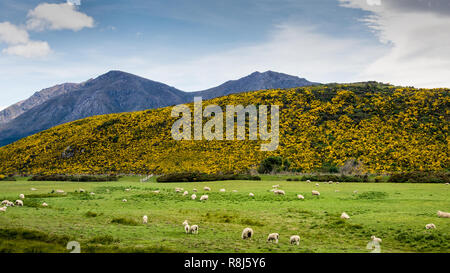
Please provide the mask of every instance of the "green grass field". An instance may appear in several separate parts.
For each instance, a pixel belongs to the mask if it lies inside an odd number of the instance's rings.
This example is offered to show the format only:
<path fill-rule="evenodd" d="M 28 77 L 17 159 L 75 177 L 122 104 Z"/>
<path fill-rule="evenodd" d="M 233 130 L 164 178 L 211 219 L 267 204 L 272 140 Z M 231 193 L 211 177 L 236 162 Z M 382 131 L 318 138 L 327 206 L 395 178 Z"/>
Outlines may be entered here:
<path fill-rule="evenodd" d="M 25 194 L 24 207 L 9 207 L 6 212 L 0 212 L 0 252 L 70 252 L 65 248 L 68 241 L 78 241 L 81 245 L 81 252 L 268 252 L 371 252 L 365 248 L 372 234 L 382 238 L 381 252 L 450 252 L 450 219 L 437 217 L 437 210 L 450 211 L 450 186 L 438 184 L 343 183 L 335 184 L 296 182 L 278 181 L 282 178 L 265 176 L 262 181 L 229 181 L 190 183 L 173 183 L 139 182 L 139 177 L 122 178 L 119 182 L 78 183 L 74 182 L 31 182 L 23 180 L 12 182 L 0 182 L 0 199 L 16 200 L 21 193 Z M 199 235 L 185 234 L 182 223 L 186 218 L 192 224 L 199 224 Z M 245 227 L 252 227 L 256 234 L 252 240 L 243 240 L 239 237 Z M 279 244 L 266 243 L 267 234 L 275 232 L 280 234 Z M 211 187 L 208 201 L 202 202 L 198 200 L 205 186 Z M 275 183 L 286 192 L 285 196 L 274 195 L 270 190 Z M 300 246 L 289 245 L 290 235 L 301 235 Z M 189 191 L 188 197 L 174 191 L 176 186 Z M 344 211 L 351 216 L 350 220 L 340 220 L 340 214 Z M 193 187 L 198 189 L 197 200 L 190 199 Z M 424 226 L 432 222 L 438 227 L 434 230 L 426 230 Z M 63 189 L 67 194 L 48 194 L 55 189 Z M 149 215 L 149 224 L 142 224 L 142 215 Z M 320 197 L 315 197 L 310 193 L 314 189 L 320 191 Z M 297 194 L 305 195 L 305 200 L 297 200 Z M 80 188 L 86 189 L 87 193 L 75 193 Z M 43 202 L 50 204 L 47 208 L 40 206 Z M 251 191 L 256 197 L 248 197 Z M 218 192 L 225 187 L 226 193 Z M 152 190 L 161 190 L 158 195 Z M 30 191 L 33 186 L 38 191 Z M 89 192 L 96 193 L 92 197 Z M 129 202 L 122 202 L 124 198 Z"/>

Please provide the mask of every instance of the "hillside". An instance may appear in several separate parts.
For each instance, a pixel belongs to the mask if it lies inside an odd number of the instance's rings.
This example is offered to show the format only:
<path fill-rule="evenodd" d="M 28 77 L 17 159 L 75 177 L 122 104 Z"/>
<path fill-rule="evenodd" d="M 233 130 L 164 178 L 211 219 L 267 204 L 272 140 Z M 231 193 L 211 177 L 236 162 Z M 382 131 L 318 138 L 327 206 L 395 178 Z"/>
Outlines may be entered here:
<path fill-rule="evenodd" d="M 280 155 L 291 160 L 293 168 L 303 171 L 313 171 L 325 165 L 341 165 L 352 158 L 361 161 L 365 171 L 378 173 L 417 170 L 438 170 L 449 169 L 449 134 L 450 102 L 449 89 L 420 89 L 396 87 L 374 83 L 359 83 L 355 84 L 318 86 L 289 89 L 266 90 L 236 94 L 203 102 L 204 107 L 208 104 L 217 104 L 223 109 L 225 105 L 250 104 L 280 105 L 280 148 L 273 152 L 260 152 L 260 141 L 174 141 L 171 136 L 171 127 L 176 119 L 170 117 L 171 107 L 137 112 L 96 116 L 61 125 L 0 148 L 0 172 L 5 174 L 18 173 L 74 174 L 91 173 L 163 173 L 187 170 L 197 170 L 205 172 L 240 171 L 255 167 L 262 159 L 270 155 Z"/>
<path fill-rule="evenodd" d="M 128 73 L 120 71 L 111 71 L 98 77 L 79 84 L 62 84 L 37 92 L 27 100 L 15 104 L 0 112 L 0 146 L 4 146 L 24 137 L 43 131 L 57 125 L 91 116 L 97 115 L 153 109 L 193 101 L 193 96 L 202 96 L 207 99 L 240 92 L 274 88 L 284 88 L 297 87 L 317 84 L 295 76 L 269 71 L 262 73 L 256 72 L 246 77 L 237 80 L 229 81 L 217 87 L 197 92 L 185 92 L 161 83 L 153 81 Z"/>

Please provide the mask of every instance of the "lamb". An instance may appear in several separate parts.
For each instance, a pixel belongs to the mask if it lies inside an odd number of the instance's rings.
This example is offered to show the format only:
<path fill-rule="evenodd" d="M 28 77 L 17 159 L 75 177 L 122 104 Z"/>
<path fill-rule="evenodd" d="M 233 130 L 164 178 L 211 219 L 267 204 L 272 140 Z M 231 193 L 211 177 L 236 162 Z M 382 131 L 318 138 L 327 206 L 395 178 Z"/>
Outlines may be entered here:
<path fill-rule="evenodd" d="M 187 224 L 186 225 L 185 223 L 184 228 L 187 235 L 190 231 L 190 226 Z"/>
<path fill-rule="evenodd" d="M 56 193 L 63 194 L 64 192 L 64 190 L 58 190 L 60 189 L 56 190 Z"/>
<path fill-rule="evenodd" d="M 281 186 L 277 184 L 278 185 L 273 185 L 272 188 L 275 188 L 273 189 L 278 188 Z"/>
<path fill-rule="evenodd" d="M 181 191 L 181 189 L 179 188 L 175 188 L 175 192 L 178 193 L 182 192 Z"/>
<path fill-rule="evenodd" d="M 128 188 L 124 190 L 127 191 L 127 192 L 131 190 L 132 189 Z"/>
<path fill-rule="evenodd" d="M 304 196 L 300 194 L 297 195 L 298 199 L 304 200 Z"/>
<path fill-rule="evenodd" d="M 358 192 L 358 190 L 353 191 L 354 194 L 357 194 Z"/>
<path fill-rule="evenodd" d="M 275 189 L 274 194 L 282 195 L 285 195 L 285 192 L 282 190 L 276 190 Z"/>
<path fill-rule="evenodd" d="M 23 206 L 24 205 L 22 200 L 16 200 L 15 203 L 16 206 Z"/>
<path fill-rule="evenodd" d="M 290 244 L 294 244 L 299 245 L 300 241 L 300 236 L 296 235 L 294 235 L 290 237 Z"/>
<path fill-rule="evenodd" d="M 226 192 L 226 190 L 224 189 L 220 189 L 220 192 Z"/>
<path fill-rule="evenodd" d="M 330 180 L 330 181 L 327 182 L 330 184 L 332 184 L 334 182 Z"/>
<path fill-rule="evenodd" d="M 1 205 L 5 205 L 9 203 L 11 201 L 7 200 L 3 200 L 1 203 Z"/>
<path fill-rule="evenodd" d="M 204 191 L 211 191 L 211 188 L 207 187 L 204 187 Z"/>
<path fill-rule="evenodd" d="M 313 197 L 315 194 L 316 196 L 320 196 L 320 192 L 313 190 L 312 193 Z"/>
<path fill-rule="evenodd" d="M 20 194 L 19 197 L 20 199 L 24 199 L 25 198 L 24 194 Z"/>
<path fill-rule="evenodd" d="M 191 197 L 192 200 L 195 200 L 197 196 L 195 195 L 197 194 L 192 194 Z"/>
<path fill-rule="evenodd" d="M 93 196 L 96 194 L 93 192 L 91 192 L 90 195 Z"/>
<path fill-rule="evenodd" d="M 439 211 L 437 213 L 438 217 L 445 218 L 450 218 L 450 214 L 449 212 L 445 212 Z"/>
<path fill-rule="evenodd" d="M 186 220 L 181 224 L 184 226 L 188 225 L 188 223 L 189 225 L 188 220 Z"/>
<path fill-rule="evenodd" d="M 208 195 L 203 195 L 200 197 L 200 201 L 204 201 L 208 200 Z"/>
<path fill-rule="evenodd" d="M 316 182 L 315 186 L 319 186 L 318 182 L 317 184 Z"/>
<path fill-rule="evenodd" d="M 350 219 L 350 217 L 347 213 L 343 212 L 340 217 L 342 219 Z"/>
<path fill-rule="evenodd" d="M 127 199 L 123 199 L 122 202 L 127 202 Z"/>
<path fill-rule="evenodd" d="M 6 204 L 7 208 L 9 206 L 10 207 L 14 207 L 15 206 L 13 202 L 8 201 Z"/>
<path fill-rule="evenodd" d="M 339 184 L 339 182 L 336 182 L 336 184 Z"/>
<path fill-rule="evenodd" d="M 184 196 L 188 195 L 188 191 L 184 191 L 183 196 Z"/>
<path fill-rule="evenodd" d="M 254 230 L 248 227 L 244 229 L 241 235 L 241 238 L 245 240 L 245 239 L 249 239 L 253 237 L 254 232 L 252 231 Z"/>
<path fill-rule="evenodd" d="M 268 235 L 267 242 L 273 242 L 278 243 L 279 234 L 277 233 L 272 233 Z"/>
<path fill-rule="evenodd" d="M 306 180 L 307 184 L 308 183 L 312 182 L 310 180 Z"/>
<path fill-rule="evenodd" d="M 254 194 L 253 193 L 249 193 L 250 198 L 251 197 L 254 197 Z"/>
<path fill-rule="evenodd" d="M 81 188 L 79 190 L 80 193 L 85 193 L 85 190 Z"/>
<path fill-rule="evenodd" d="M 372 241 L 375 242 L 381 243 L 382 241 L 382 239 L 378 238 L 375 236 L 371 236 Z"/>
<path fill-rule="evenodd" d="M 198 234 L 198 229 L 199 229 L 198 225 L 194 225 L 190 226 L 189 232 L 192 234 Z"/>
<path fill-rule="evenodd" d="M 7 207 L 5 205 L 4 207 L 0 207 L 0 211 L 5 212 L 6 212 Z"/>
<path fill-rule="evenodd" d="M 157 194 L 160 193 L 160 190 L 156 190 L 152 192 L 155 193 Z"/>
<path fill-rule="evenodd" d="M 30 188 L 31 191 L 36 191 L 38 189 L 34 188 Z"/>
<path fill-rule="evenodd" d="M 428 224 L 425 226 L 427 230 L 430 229 L 436 229 L 436 228 L 435 224 L 431 223 L 429 224 Z"/>
<path fill-rule="evenodd" d="M 198 191 L 195 187 L 193 190 L 193 192 L 197 192 Z"/>
<path fill-rule="evenodd" d="M 143 217 L 143 224 L 147 224 L 148 222 L 148 217 L 149 216 L 145 215 Z"/>
<path fill-rule="evenodd" d="M 48 204 L 44 202 L 42 205 L 44 207 L 48 207 Z"/>

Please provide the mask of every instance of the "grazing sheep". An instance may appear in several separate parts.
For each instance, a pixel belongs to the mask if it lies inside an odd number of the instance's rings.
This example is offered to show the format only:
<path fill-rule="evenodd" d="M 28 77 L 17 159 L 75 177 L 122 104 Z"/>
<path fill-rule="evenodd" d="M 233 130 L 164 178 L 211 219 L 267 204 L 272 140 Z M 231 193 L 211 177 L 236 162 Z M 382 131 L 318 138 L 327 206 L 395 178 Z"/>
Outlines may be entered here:
<path fill-rule="evenodd" d="M 253 230 L 254 229 L 252 229 L 248 227 L 244 229 L 241 235 L 241 238 L 244 239 L 248 239 L 252 238 L 254 233 Z"/>
<path fill-rule="evenodd" d="M 276 189 L 277 188 L 281 186 L 279 185 L 273 185 L 272 188 Z"/>
<path fill-rule="evenodd" d="M 294 244 L 299 245 L 300 241 L 300 236 L 296 235 L 294 235 L 290 237 L 290 244 Z"/>
<path fill-rule="evenodd" d="M 143 224 L 147 224 L 148 222 L 148 217 L 149 216 L 145 215 L 143 217 Z"/>
<path fill-rule="evenodd" d="M 375 236 L 371 236 L 372 241 L 375 242 L 381 243 L 382 241 L 382 239 L 378 238 Z"/>
<path fill-rule="evenodd" d="M 197 194 L 192 194 L 191 197 L 192 200 L 195 200 L 197 196 L 195 195 Z"/>
<path fill-rule="evenodd" d="M 282 190 L 276 190 L 275 189 L 274 194 L 281 195 L 285 195 L 285 192 Z"/>
<path fill-rule="evenodd" d="M 436 227 L 433 223 L 429 223 L 431 224 L 428 224 L 425 226 L 427 230 L 430 229 L 436 229 Z"/>
<path fill-rule="evenodd" d="M 332 184 L 334 182 L 330 180 L 330 181 L 327 182 L 330 184 Z"/>
<path fill-rule="evenodd" d="M 184 196 L 188 195 L 188 191 L 184 191 L 183 196 Z"/>
<path fill-rule="evenodd" d="M 268 235 L 267 242 L 273 242 L 278 243 L 279 234 L 277 233 L 272 233 Z"/>
<path fill-rule="evenodd" d="M 131 190 L 132 189 L 128 188 L 124 190 L 127 191 L 127 192 Z"/>
<path fill-rule="evenodd" d="M 316 182 L 315 186 L 319 186 L 318 182 L 317 184 Z"/>
<path fill-rule="evenodd" d="M 197 192 L 198 191 L 195 187 L 193 190 L 193 192 Z"/>
<path fill-rule="evenodd" d="M 60 193 L 60 194 L 64 193 L 64 190 L 58 190 L 60 189 L 56 190 L 56 193 Z"/>
<path fill-rule="evenodd" d="M 198 225 L 194 225 L 190 226 L 189 232 L 192 234 L 198 234 L 198 229 L 199 229 Z"/>
<path fill-rule="evenodd" d="M 310 180 L 306 180 L 307 184 L 308 183 L 312 182 Z"/>
<path fill-rule="evenodd" d="M 347 213 L 343 212 L 340 217 L 342 219 L 350 219 L 350 217 Z"/>
<path fill-rule="evenodd" d="M 190 231 L 190 227 L 187 223 L 185 226 L 184 224 L 184 229 L 187 235 Z"/>
<path fill-rule="evenodd" d="M 24 199 L 25 198 L 24 194 L 20 194 L 19 197 L 20 199 Z"/>
<path fill-rule="evenodd" d="M 178 193 L 182 192 L 181 191 L 181 189 L 179 188 L 175 188 L 175 192 Z"/>
<path fill-rule="evenodd" d="M 233 193 L 239 192 L 236 190 L 232 190 Z"/>
<path fill-rule="evenodd" d="M 358 192 L 358 190 L 353 191 L 354 194 L 357 194 Z"/>
<path fill-rule="evenodd" d="M 445 183 L 445 185 L 449 185 L 449 183 Z"/>
<path fill-rule="evenodd" d="M 298 199 L 304 200 L 304 196 L 300 194 L 297 195 Z"/>
<path fill-rule="evenodd" d="M 111 191 L 108 189 L 106 189 L 106 192 L 109 193 Z"/>
<path fill-rule="evenodd" d="M 335 190 L 335 192 L 340 192 L 340 190 Z"/>
<path fill-rule="evenodd" d="M 339 182 L 336 182 L 336 184 L 339 184 Z"/>
<path fill-rule="evenodd" d="M 207 187 L 204 187 L 204 191 L 211 191 L 211 188 Z"/>
<path fill-rule="evenodd" d="M 31 191 L 36 191 L 38 189 L 34 188 L 30 188 Z"/>
<path fill-rule="evenodd" d="M 450 214 L 449 212 L 445 212 L 439 211 L 437 213 L 438 217 L 445 218 L 450 218 Z"/>
<path fill-rule="evenodd" d="M 1 205 L 5 205 L 9 203 L 11 201 L 7 200 L 3 200 L 1 203 Z"/>
<path fill-rule="evenodd" d="M 253 193 L 249 193 L 250 198 L 251 197 L 254 197 L 254 194 Z"/>
<path fill-rule="evenodd" d="M 4 207 L 0 207 L 0 211 L 5 212 L 6 212 L 7 208 L 5 205 Z"/>
<path fill-rule="evenodd" d="M 222 192 L 226 192 L 226 190 L 225 189 L 221 189 L 218 191 Z"/>
<path fill-rule="evenodd" d="M 15 203 L 16 206 L 23 206 L 24 205 L 22 200 L 16 200 Z"/>
<path fill-rule="evenodd" d="M 208 195 L 203 195 L 200 197 L 200 201 L 204 201 L 208 200 Z"/>
<path fill-rule="evenodd" d="M 92 196 L 96 194 L 93 192 L 91 192 L 90 195 L 92 195 Z"/>
<path fill-rule="evenodd" d="M 48 204 L 44 202 L 42 205 L 44 207 L 48 207 Z"/>
<path fill-rule="evenodd" d="M 15 206 L 13 202 L 10 202 L 6 203 L 7 208 L 9 206 L 10 207 L 14 207 Z"/>
<path fill-rule="evenodd" d="M 123 199 L 122 202 L 127 202 L 127 199 Z"/>
<path fill-rule="evenodd" d="M 313 197 L 315 194 L 316 196 L 320 196 L 320 192 L 313 190 L 312 193 Z"/>
<path fill-rule="evenodd" d="M 184 226 L 189 224 L 188 221 L 189 220 L 185 220 L 182 224 Z"/>
<path fill-rule="evenodd" d="M 154 193 L 158 193 L 156 194 L 160 193 L 160 190 L 156 190 L 154 191 L 152 192 Z"/>
<path fill-rule="evenodd" d="M 85 190 L 81 188 L 79 190 L 80 193 L 85 193 Z"/>

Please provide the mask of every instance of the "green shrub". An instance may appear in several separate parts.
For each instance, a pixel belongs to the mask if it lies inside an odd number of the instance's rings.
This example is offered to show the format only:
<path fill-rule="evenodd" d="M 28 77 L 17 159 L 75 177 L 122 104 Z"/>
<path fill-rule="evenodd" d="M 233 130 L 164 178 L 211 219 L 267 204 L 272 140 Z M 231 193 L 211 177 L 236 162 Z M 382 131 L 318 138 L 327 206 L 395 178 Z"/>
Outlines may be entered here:
<path fill-rule="evenodd" d="M 235 180 L 261 180 L 260 176 L 254 176 L 246 174 L 208 174 L 197 172 L 185 172 L 183 173 L 178 173 L 168 174 L 161 176 L 157 178 L 157 182 L 193 182 L 212 181 Z"/>
<path fill-rule="evenodd" d="M 306 175 L 301 177 L 301 181 L 311 180 L 312 181 L 326 182 L 330 181 L 337 182 L 368 182 L 368 177 L 367 175 L 361 176 L 357 175 L 353 176 L 341 175 Z"/>
<path fill-rule="evenodd" d="M 119 217 L 117 218 L 113 218 L 111 221 L 111 223 L 113 223 L 125 225 L 137 226 L 138 224 L 138 222 L 133 219 L 125 217 Z"/>
<path fill-rule="evenodd" d="M 37 175 L 32 177 L 27 181 L 61 181 L 82 182 L 99 182 L 114 181 L 118 181 L 119 177 L 114 175 L 102 176 L 78 176 L 58 175 Z"/>
<path fill-rule="evenodd" d="M 448 172 L 426 172 L 416 171 L 414 172 L 410 172 L 394 174 L 389 177 L 388 182 L 399 183 L 405 183 L 403 182 L 412 183 L 450 183 L 450 173 Z"/>

